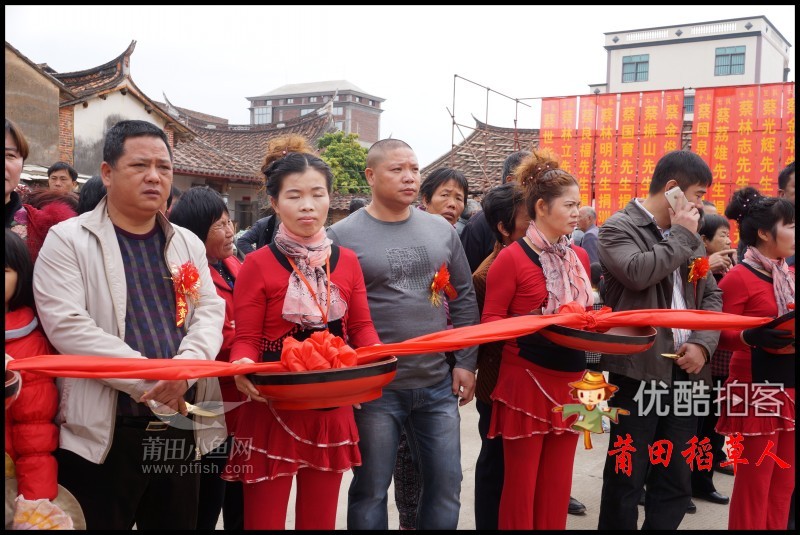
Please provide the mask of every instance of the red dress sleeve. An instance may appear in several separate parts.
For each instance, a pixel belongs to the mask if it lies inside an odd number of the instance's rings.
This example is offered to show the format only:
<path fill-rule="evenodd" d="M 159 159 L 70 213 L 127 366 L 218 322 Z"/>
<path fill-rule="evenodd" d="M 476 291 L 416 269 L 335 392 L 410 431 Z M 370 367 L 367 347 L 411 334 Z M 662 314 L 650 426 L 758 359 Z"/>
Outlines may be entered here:
<path fill-rule="evenodd" d="M 731 271 L 722 278 L 718 284 L 723 293 L 723 302 L 722 311 L 731 314 L 743 315 L 747 304 L 750 300 L 749 289 L 750 285 L 744 277 L 746 271 L 741 269 Z M 741 330 L 721 330 L 718 347 L 725 350 L 738 351 L 749 350 L 749 347 L 742 341 L 740 336 Z"/>
<path fill-rule="evenodd" d="M 263 350 L 264 328 L 267 306 L 268 290 L 265 274 L 271 271 L 267 261 L 273 253 L 267 246 L 248 255 L 239 272 L 235 282 L 233 295 L 236 335 L 229 357 L 231 361 L 243 358 L 249 358 L 256 362 L 260 362 Z"/>

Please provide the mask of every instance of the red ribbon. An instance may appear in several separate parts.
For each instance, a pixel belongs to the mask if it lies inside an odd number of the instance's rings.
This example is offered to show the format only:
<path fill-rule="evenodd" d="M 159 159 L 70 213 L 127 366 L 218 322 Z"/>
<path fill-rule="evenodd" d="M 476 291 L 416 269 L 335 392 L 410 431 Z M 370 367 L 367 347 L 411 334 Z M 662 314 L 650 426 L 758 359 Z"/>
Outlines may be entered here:
<path fill-rule="evenodd" d="M 564 306 L 558 314 L 518 316 L 488 323 L 436 332 L 400 342 L 355 349 L 359 366 L 375 361 L 385 356 L 398 356 L 458 350 L 467 347 L 527 335 L 554 324 L 580 329 L 601 331 L 620 326 L 647 326 L 696 330 L 746 329 L 769 323 L 773 318 L 744 316 L 712 311 L 655 309 L 613 312 L 607 306 L 599 311 L 586 311 L 571 303 Z M 170 380 L 228 376 L 254 373 L 287 372 L 287 368 L 279 362 L 234 364 L 215 360 L 125 358 L 104 356 L 43 355 L 20 360 L 11 360 L 6 369 L 31 371 L 54 377 Z"/>

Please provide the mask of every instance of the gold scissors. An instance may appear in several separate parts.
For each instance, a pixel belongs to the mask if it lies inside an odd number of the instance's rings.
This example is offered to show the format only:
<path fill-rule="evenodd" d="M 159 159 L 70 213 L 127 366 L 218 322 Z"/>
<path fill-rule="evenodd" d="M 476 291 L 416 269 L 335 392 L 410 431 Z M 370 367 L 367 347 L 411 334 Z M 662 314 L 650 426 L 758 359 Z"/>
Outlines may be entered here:
<path fill-rule="evenodd" d="M 664 357 L 669 358 L 674 360 L 684 356 L 684 353 L 677 354 L 671 353 L 662 353 L 661 356 Z"/>

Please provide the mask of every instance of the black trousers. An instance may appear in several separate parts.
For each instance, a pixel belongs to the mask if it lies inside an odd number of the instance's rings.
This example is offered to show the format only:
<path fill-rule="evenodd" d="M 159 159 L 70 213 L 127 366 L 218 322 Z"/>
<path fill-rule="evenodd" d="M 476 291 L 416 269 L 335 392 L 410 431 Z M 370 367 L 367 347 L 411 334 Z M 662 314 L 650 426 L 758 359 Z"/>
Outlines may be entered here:
<path fill-rule="evenodd" d="M 95 464 L 68 450 L 58 449 L 55 453 L 58 464 L 58 481 L 77 498 L 84 513 L 88 530 L 131 530 L 135 523 L 138 530 L 155 529 L 177 529 L 194 530 L 197 522 L 200 463 L 195 458 L 195 444 L 193 431 L 169 427 L 161 431 L 147 431 L 144 426 L 122 425 L 119 421 L 114 430 L 112 445 L 103 464 Z"/>
<path fill-rule="evenodd" d="M 708 436 L 712 447 L 713 461 L 714 466 L 724 461 L 726 456 L 723 450 L 725 437 L 719 434 L 714 430 L 719 416 L 719 404 L 713 402 L 713 398 L 708 416 L 699 416 L 698 420 L 697 435 L 699 441 Z M 691 475 L 693 493 L 709 493 L 717 491 L 713 482 L 714 470 L 708 471 L 695 469 Z M 726 378 L 714 376 L 712 391 L 714 387 L 721 386 L 724 382 Z"/>
<path fill-rule="evenodd" d="M 244 530 L 243 483 L 239 481 L 232 482 L 226 481 L 221 478 L 231 450 L 232 437 L 229 436 L 224 443 L 203 456 L 201 460 L 201 468 L 197 530 L 215 530 L 221 510 L 223 515 L 223 526 L 225 530 Z"/>
<path fill-rule="evenodd" d="M 623 437 L 630 435 L 635 452 L 631 452 L 631 467 L 630 476 L 621 470 L 616 470 L 616 454 L 607 455 L 605 462 L 598 529 L 609 530 L 636 530 L 638 518 L 637 504 L 646 481 L 646 497 L 644 529 L 676 530 L 682 521 L 691 497 L 691 471 L 681 454 L 697 429 L 697 416 L 675 416 L 672 409 L 673 391 L 670 387 L 662 399 L 667 415 L 659 416 L 654 406 L 650 411 L 640 411 L 638 402 L 634 399 L 642 382 L 614 373 L 610 373 L 608 382 L 620 388 L 609 401 L 609 406 L 629 410 L 631 415 L 621 415 L 617 424 L 612 422 L 608 452 L 618 449 L 614 444 L 618 436 Z M 651 465 L 647 447 L 660 440 L 669 440 L 673 445 L 671 459 L 666 468 L 661 464 Z"/>
<path fill-rule="evenodd" d="M 499 509 L 503 486 L 504 472 L 503 444 L 501 438 L 487 439 L 492 411 L 492 406 L 475 398 L 476 404 L 479 415 L 478 428 L 481 441 L 481 447 L 475 469 L 474 507 L 476 530 L 497 530 Z"/>

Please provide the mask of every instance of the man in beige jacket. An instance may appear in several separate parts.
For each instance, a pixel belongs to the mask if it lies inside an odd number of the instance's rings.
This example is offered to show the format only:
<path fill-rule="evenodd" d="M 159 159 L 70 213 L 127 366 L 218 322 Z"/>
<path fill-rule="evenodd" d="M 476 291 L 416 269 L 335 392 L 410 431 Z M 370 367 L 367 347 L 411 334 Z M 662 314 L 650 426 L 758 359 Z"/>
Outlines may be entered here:
<path fill-rule="evenodd" d="M 94 210 L 52 227 L 46 239 L 34 268 L 34 294 L 44 330 L 54 347 L 62 354 L 91 355 L 132 358 L 214 359 L 221 346 L 225 303 L 217 294 L 209 274 L 204 246 L 193 233 L 173 225 L 159 212 L 172 187 L 172 155 L 166 134 L 147 121 L 123 121 L 116 124 L 106 135 L 101 173 L 108 194 Z M 61 399 L 56 423 L 60 425 L 59 482 L 76 496 L 84 511 L 88 529 L 149 529 L 195 529 L 200 455 L 219 445 L 226 435 L 223 417 L 205 418 L 188 414 L 186 402 L 207 407 L 210 400 L 221 401 L 218 379 L 148 381 L 132 379 L 63 379 L 58 380 Z M 200 278 L 195 292 L 176 292 L 172 276 L 179 269 L 197 272 Z M 179 413 L 168 421 L 153 413 Z"/>

